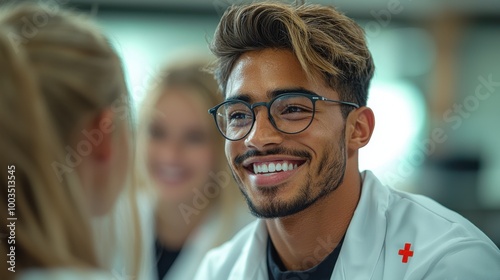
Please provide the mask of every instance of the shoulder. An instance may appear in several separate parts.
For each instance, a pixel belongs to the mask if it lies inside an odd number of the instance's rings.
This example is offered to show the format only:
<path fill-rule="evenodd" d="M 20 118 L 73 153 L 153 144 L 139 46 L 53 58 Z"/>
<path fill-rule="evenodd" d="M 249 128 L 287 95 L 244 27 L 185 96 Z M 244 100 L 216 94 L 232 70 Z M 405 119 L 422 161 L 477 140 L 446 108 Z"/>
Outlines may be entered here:
<path fill-rule="evenodd" d="M 424 240 L 431 241 L 440 236 L 446 235 L 450 238 L 467 238 L 480 240 L 496 247 L 492 241 L 480 230 L 469 221 L 457 213 L 441 205 L 435 201 L 427 197 L 398 190 L 385 186 L 378 180 L 374 174 L 369 171 L 362 172 L 363 180 L 362 193 L 358 209 L 361 216 L 368 216 L 376 220 L 380 223 L 385 223 L 385 228 L 389 237 L 405 235 L 408 238 L 413 238 L 420 237 Z"/>
<path fill-rule="evenodd" d="M 424 196 L 407 193 L 388 188 L 389 192 L 385 216 L 387 221 L 385 246 L 386 250 L 386 256 L 388 260 L 394 259 L 396 263 L 401 263 L 401 256 L 395 253 L 404 248 L 405 244 L 409 243 L 414 253 L 408 268 L 412 275 L 427 279 L 495 279 L 494 275 L 500 276 L 500 250 L 485 234 L 469 221 L 457 213 Z"/>
<path fill-rule="evenodd" d="M 15 279 L 22 280 L 80 280 L 109 280 L 116 279 L 121 275 L 115 275 L 107 273 L 103 271 L 91 270 L 93 271 L 85 271 L 73 269 L 30 269 L 20 274 L 20 276 Z"/>
<path fill-rule="evenodd" d="M 156 204 L 155 197 L 144 191 L 138 191 L 133 193 L 126 193 L 122 194 L 116 204 L 116 210 L 106 219 L 101 222 L 105 224 L 96 240 L 98 243 L 99 256 L 104 262 L 105 267 L 113 270 L 113 274 L 117 272 L 125 273 L 126 271 L 132 273 L 133 264 L 139 263 L 138 279 L 149 279 L 155 274 L 154 265 L 154 212 Z"/>
<path fill-rule="evenodd" d="M 436 237 L 442 235 L 446 235 L 450 238 L 464 238 L 480 240 L 495 246 L 491 240 L 480 230 L 469 221 L 457 213 L 424 196 L 398 191 L 393 189 L 389 189 L 389 198 L 386 213 L 387 223 L 388 229 L 399 228 L 402 226 L 410 228 L 417 234 L 427 235 L 430 237 Z"/>
<path fill-rule="evenodd" d="M 478 239 L 460 239 L 439 251 L 438 258 L 421 266 L 427 268 L 425 272 L 419 273 L 428 276 L 424 279 L 461 279 L 466 280 L 470 279 L 481 280 L 500 280 L 500 251 L 496 248 L 492 247 L 488 243 Z M 419 274 L 417 269 L 414 274 Z"/>

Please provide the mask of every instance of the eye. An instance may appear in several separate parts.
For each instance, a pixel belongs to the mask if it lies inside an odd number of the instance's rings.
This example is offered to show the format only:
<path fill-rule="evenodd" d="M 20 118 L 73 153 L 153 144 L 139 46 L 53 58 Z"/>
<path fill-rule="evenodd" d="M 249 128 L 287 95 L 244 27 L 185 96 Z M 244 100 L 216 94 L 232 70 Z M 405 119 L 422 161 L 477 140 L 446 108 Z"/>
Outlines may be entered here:
<path fill-rule="evenodd" d="M 313 110 L 312 105 L 310 100 L 306 98 L 289 98 L 279 102 L 273 104 L 274 107 L 272 113 L 275 118 L 290 121 L 297 121 L 309 119 L 313 115 Z"/>
<path fill-rule="evenodd" d="M 298 95 L 284 95 L 274 101 L 272 105 L 271 110 L 275 116 L 278 116 L 284 118 L 295 118 L 311 114 L 313 110 L 313 104 L 310 99 L 304 96 Z"/>
<path fill-rule="evenodd" d="M 282 112 L 282 114 L 299 113 L 310 112 L 311 110 L 300 106 L 292 105 L 288 105 Z"/>
<path fill-rule="evenodd" d="M 190 131 L 185 135 L 185 139 L 187 143 L 194 144 L 200 144 L 205 143 L 208 139 L 207 135 L 204 133 L 200 131 Z"/>
<path fill-rule="evenodd" d="M 233 112 L 229 114 L 229 119 L 230 121 L 237 120 L 242 120 L 252 118 L 252 116 L 246 112 Z"/>
<path fill-rule="evenodd" d="M 149 134 L 151 138 L 155 140 L 159 140 L 163 139 L 167 137 L 167 131 L 161 127 L 153 124 L 153 125 L 150 126 L 149 130 Z"/>
<path fill-rule="evenodd" d="M 228 114 L 229 115 L 228 122 L 228 126 L 235 128 L 236 127 L 244 127 L 252 124 L 252 121 L 253 117 L 251 113 L 246 111 L 235 111 Z"/>

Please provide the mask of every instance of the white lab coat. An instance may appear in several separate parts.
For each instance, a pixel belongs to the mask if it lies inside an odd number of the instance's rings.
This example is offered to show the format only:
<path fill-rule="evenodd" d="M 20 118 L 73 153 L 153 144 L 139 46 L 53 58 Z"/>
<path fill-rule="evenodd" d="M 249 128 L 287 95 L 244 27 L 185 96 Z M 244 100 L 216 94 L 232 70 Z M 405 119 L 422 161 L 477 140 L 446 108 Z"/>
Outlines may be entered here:
<path fill-rule="evenodd" d="M 220 237 L 220 230 L 227 221 L 223 221 L 220 217 L 219 209 L 216 207 L 210 211 L 204 222 L 200 225 L 196 231 L 192 233 L 183 247 L 180 253 L 162 280 L 192 280 L 204 257 L 209 250 L 213 248 L 214 244 Z M 245 226 L 255 220 L 250 214 L 246 207 L 240 207 L 233 210 L 237 212 L 235 222 L 231 226 L 228 233 L 232 236 Z"/>
<path fill-rule="evenodd" d="M 137 205 L 139 224 L 137 225 L 131 223 L 132 209 L 126 193 L 122 193 L 115 206 L 114 212 L 107 216 L 99 219 L 94 219 L 94 229 L 99 231 L 95 231 L 95 240 L 97 244 L 97 251 L 100 258 L 100 262 L 104 265 L 105 269 L 110 271 L 114 277 L 113 279 L 138 279 L 143 280 L 156 279 L 154 252 L 154 235 L 151 229 L 154 229 L 154 208 L 151 206 L 152 202 L 151 194 L 144 192 L 138 192 L 135 197 Z M 140 257 L 133 255 L 135 253 L 133 244 L 129 242 L 136 238 L 133 227 L 139 227 L 140 233 Z M 133 275 L 132 269 L 136 260 L 140 264 L 138 275 Z M 112 230 L 111 234 L 105 230 Z M 108 243 L 112 244 L 110 247 Z"/>
<path fill-rule="evenodd" d="M 423 280 L 493 280 L 500 279 L 500 251 L 493 242 L 471 223 L 456 213 L 425 197 L 402 192 L 383 186 L 370 171 L 362 172 L 363 182 L 360 200 L 346 233 L 343 245 L 331 278 L 337 280 L 382 280 Z M 268 279 L 266 260 L 266 250 L 268 234 L 264 220 L 258 220 L 243 229 L 230 241 L 208 253 L 203 262 L 196 276 L 195 280 L 245 280 L 250 279 L 255 280 Z M 410 243 L 413 256 L 408 258 L 407 264 L 402 262 L 403 258 L 398 252 L 404 248 L 406 243 Z"/>
<path fill-rule="evenodd" d="M 111 267 L 111 271 L 116 279 L 153 280 L 157 279 L 157 257 L 155 254 L 155 210 L 157 199 L 151 193 L 143 192 L 139 192 L 137 198 L 137 203 L 140 221 L 141 239 L 141 252 L 139 276 L 129 275 L 128 261 L 128 257 L 130 246 L 124 246 L 120 248 L 114 248 L 114 252 L 108 252 L 107 257 Z M 225 227 L 226 221 L 222 221 L 220 213 L 221 209 L 216 204 L 207 215 L 203 222 L 189 237 L 178 256 L 163 279 L 159 280 L 192 280 L 203 258 L 208 251 L 213 248 L 213 244 L 220 239 L 220 228 Z M 255 220 L 246 207 L 243 205 L 232 211 L 235 211 L 235 221 L 227 228 L 228 239 L 249 223 Z M 128 231 L 129 224 L 127 219 L 120 219 L 116 225 L 118 232 Z M 127 213 L 129 205 L 125 203 L 121 205 L 120 213 Z M 123 245 L 125 240 L 119 235 L 117 235 L 118 243 Z M 101 242 L 106 242 L 106 240 L 97 239 Z"/>
<path fill-rule="evenodd" d="M 85 271 L 74 269 L 28 269 L 28 270 L 19 274 L 19 277 L 15 278 L 17 280 L 127 280 L 129 279 L 119 277 L 121 275 L 115 275 L 108 273 L 104 271 L 92 270 Z"/>

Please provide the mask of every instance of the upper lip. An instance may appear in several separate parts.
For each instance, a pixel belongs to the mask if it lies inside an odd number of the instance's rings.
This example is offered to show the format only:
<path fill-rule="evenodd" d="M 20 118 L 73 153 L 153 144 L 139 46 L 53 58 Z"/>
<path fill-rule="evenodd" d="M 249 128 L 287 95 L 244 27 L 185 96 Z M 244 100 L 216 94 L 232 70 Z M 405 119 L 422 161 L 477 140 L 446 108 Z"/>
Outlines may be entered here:
<path fill-rule="evenodd" d="M 270 156 L 262 156 L 252 157 L 247 159 L 242 162 L 242 166 L 246 168 L 247 167 L 254 163 L 268 162 L 279 161 L 306 161 L 306 159 L 298 157 L 293 156 L 281 155 L 274 155 Z"/>

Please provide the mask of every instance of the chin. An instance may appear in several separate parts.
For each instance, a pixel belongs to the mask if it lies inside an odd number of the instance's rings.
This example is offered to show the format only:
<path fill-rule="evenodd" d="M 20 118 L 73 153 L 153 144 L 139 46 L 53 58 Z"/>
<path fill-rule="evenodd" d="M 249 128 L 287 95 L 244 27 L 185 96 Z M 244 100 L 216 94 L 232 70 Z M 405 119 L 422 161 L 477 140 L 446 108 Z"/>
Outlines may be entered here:
<path fill-rule="evenodd" d="M 161 203 L 165 203 L 173 205 L 175 204 L 175 205 L 188 201 L 192 198 L 193 194 L 192 193 L 184 192 L 177 192 L 167 191 L 163 189 L 161 189 L 160 191 L 159 189 L 160 195 L 159 199 Z"/>
<path fill-rule="evenodd" d="M 286 217 L 298 213 L 313 204 L 314 202 L 308 194 L 295 188 L 296 186 L 291 186 L 288 184 L 278 186 L 261 188 L 251 187 L 254 188 L 250 193 L 242 192 L 247 202 L 248 207 L 253 215 L 259 218 L 277 218 Z"/>

